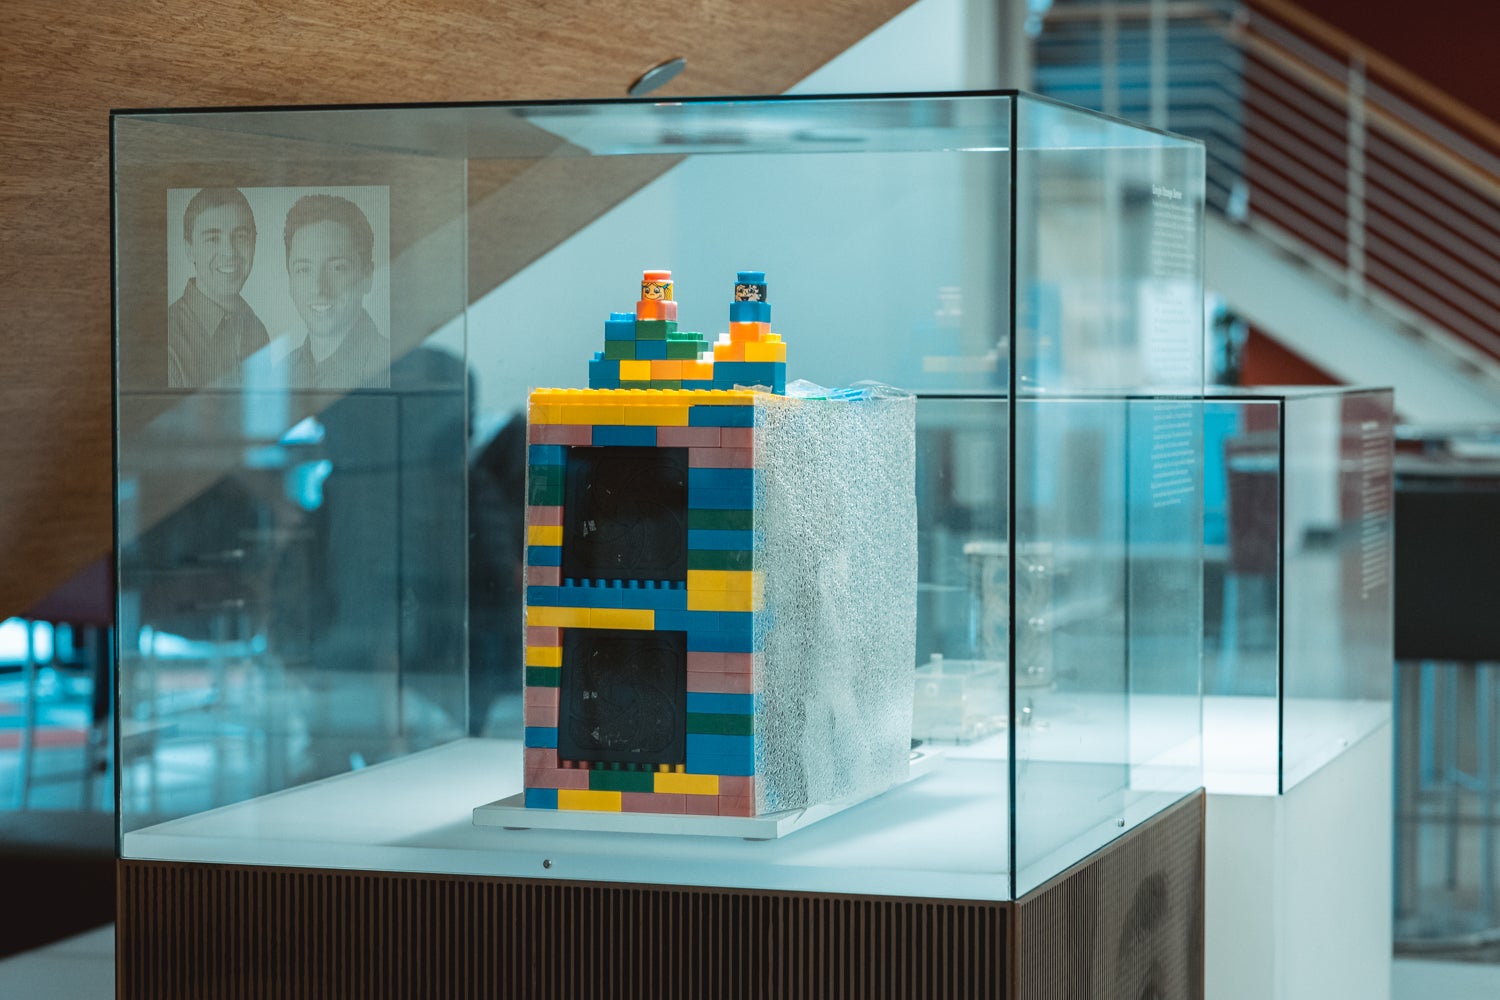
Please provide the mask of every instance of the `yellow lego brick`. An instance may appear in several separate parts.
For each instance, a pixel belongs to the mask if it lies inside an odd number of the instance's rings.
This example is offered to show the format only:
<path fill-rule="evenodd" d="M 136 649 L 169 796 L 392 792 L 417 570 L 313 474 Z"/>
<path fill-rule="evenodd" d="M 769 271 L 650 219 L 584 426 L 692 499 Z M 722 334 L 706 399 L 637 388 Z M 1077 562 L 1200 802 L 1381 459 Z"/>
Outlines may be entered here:
<path fill-rule="evenodd" d="M 556 408 L 558 412 L 557 419 L 551 422 L 572 425 L 620 425 L 623 421 L 625 407 L 620 405 L 564 405 Z"/>
<path fill-rule="evenodd" d="M 687 610 L 692 611 L 749 612 L 761 610 L 763 604 L 758 595 L 750 591 L 694 591 L 690 589 L 687 595 Z"/>
<path fill-rule="evenodd" d="M 760 581 L 755 571 L 689 570 L 687 574 L 688 591 L 723 591 L 746 592 L 760 589 Z"/>
<path fill-rule="evenodd" d="M 649 381 L 651 377 L 651 361 L 623 360 L 620 363 L 620 371 L 619 376 L 622 381 Z"/>
<path fill-rule="evenodd" d="M 530 525 L 527 529 L 527 544 L 534 546 L 559 546 L 563 544 L 563 529 L 561 525 Z"/>
<path fill-rule="evenodd" d="M 532 626 L 574 628 L 585 628 L 590 626 L 590 614 L 593 609 L 583 608 L 563 608 L 527 606 L 526 611 L 526 624 Z"/>
<path fill-rule="evenodd" d="M 606 791 L 579 789 L 559 789 L 558 794 L 558 810 L 572 810 L 621 812 L 622 793 L 615 791 Z"/>
<path fill-rule="evenodd" d="M 627 406 L 624 412 L 624 424 L 629 425 L 654 426 L 689 426 L 689 404 L 686 399 L 681 402 L 669 405 Z"/>
<path fill-rule="evenodd" d="M 674 380 L 682 378 L 682 360 L 653 360 L 649 362 L 651 380 Z"/>
<path fill-rule="evenodd" d="M 654 777 L 653 791 L 660 793 L 669 793 L 707 795 L 719 795 L 719 776 L 710 774 L 657 773 Z"/>
<path fill-rule="evenodd" d="M 654 611 L 647 609 L 629 609 L 606 608 L 602 609 L 590 609 L 588 626 L 594 628 L 649 630 L 654 629 Z"/>
<path fill-rule="evenodd" d="M 525 666 L 542 667 L 560 667 L 562 656 L 561 647 L 551 646 L 530 646 L 526 648 L 525 661 Z"/>
<path fill-rule="evenodd" d="M 747 362 L 785 362 L 787 355 L 787 349 L 785 343 L 771 342 L 753 342 L 744 344 L 744 357 Z"/>
<path fill-rule="evenodd" d="M 557 408 L 550 405 L 532 402 L 528 407 L 528 421 L 533 424 L 551 424 L 557 422 Z"/>
<path fill-rule="evenodd" d="M 781 343 L 782 339 L 781 335 L 776 333 L 770 333 L 763 339 L 767 342 L 772 343 Z"/>

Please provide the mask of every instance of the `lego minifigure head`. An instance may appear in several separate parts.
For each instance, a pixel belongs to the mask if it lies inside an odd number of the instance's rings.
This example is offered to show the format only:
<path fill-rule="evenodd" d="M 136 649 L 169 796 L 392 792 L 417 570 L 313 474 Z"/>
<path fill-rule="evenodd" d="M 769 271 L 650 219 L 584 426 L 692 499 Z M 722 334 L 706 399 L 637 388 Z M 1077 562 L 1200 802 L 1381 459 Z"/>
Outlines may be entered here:
<path fill-rule="evenodd" d="M 673 294 L 671 272 L 662 270 L 644 272 L 641 284 L 641 300 L 672 300 Z"/>

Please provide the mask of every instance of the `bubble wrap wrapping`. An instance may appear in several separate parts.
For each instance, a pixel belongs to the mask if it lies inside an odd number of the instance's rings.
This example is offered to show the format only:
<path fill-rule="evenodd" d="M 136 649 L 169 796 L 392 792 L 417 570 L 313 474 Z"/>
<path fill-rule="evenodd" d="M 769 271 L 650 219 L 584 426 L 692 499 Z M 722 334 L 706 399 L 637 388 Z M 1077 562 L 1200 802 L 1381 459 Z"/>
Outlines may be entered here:
<path fill-rule="evenodd" d="M 906 777 L 910 747 L 916 615 L 917 539 L 915 499 L 915 397 L 889 390 L 861 399 L 820 399 L 762 396 L 756 408 L 756 497 L 764 548 L 757 554 L 770 626 L 756 668 L 756 807 L 759 814 L 878 793 Z"/>

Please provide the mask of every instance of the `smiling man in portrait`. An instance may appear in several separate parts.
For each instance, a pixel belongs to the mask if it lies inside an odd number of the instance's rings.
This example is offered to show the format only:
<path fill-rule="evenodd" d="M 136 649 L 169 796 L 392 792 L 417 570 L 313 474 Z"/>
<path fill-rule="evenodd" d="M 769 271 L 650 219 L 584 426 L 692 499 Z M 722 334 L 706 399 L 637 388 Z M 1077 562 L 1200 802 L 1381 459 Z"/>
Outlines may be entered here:
<path fill-rule="evenodd" d="M 389 344 L 364 307 L 364 299 L 372 287 L 374 234 L 366 215 L 354 202 L 336 195 L 318 194 L 301 197 L 288 212 L 284 233 L 291 298 L 305 327 L 305 340 L 286 358 L 285 383 L 290 388 L 366 388 L 389 386 Z"/>
<path fill-rule="evenodd" d="M 181 296 L 168 308 L 168 384 L 174 388 L 240 384 L 243 361 L 269 343 L 266 327 L 240 296 L 254 261 L 256 228 L 250 205 L 239 188 L 210 187 L 199 190 L 188 203 L 183 218 L 184 249 L 194 271 Z"/>

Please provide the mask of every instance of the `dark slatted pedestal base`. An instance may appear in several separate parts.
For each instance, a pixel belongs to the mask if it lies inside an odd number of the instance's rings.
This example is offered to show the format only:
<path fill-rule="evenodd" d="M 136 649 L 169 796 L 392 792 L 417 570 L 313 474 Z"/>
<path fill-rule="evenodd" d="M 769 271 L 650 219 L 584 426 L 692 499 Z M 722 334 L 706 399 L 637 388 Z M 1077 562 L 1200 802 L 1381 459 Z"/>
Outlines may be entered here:
<path fill-rule="evenodd" d="M 682 998 L 686 1000 L 876 998 L 1202 998 L 1203 963 L 1203 798 L 1190 797 L 1016 903 L 872 897 L 133 861 L 120 862 L 116 994 L 125 1000 L 269 1000 L 276 998 Z"/>

